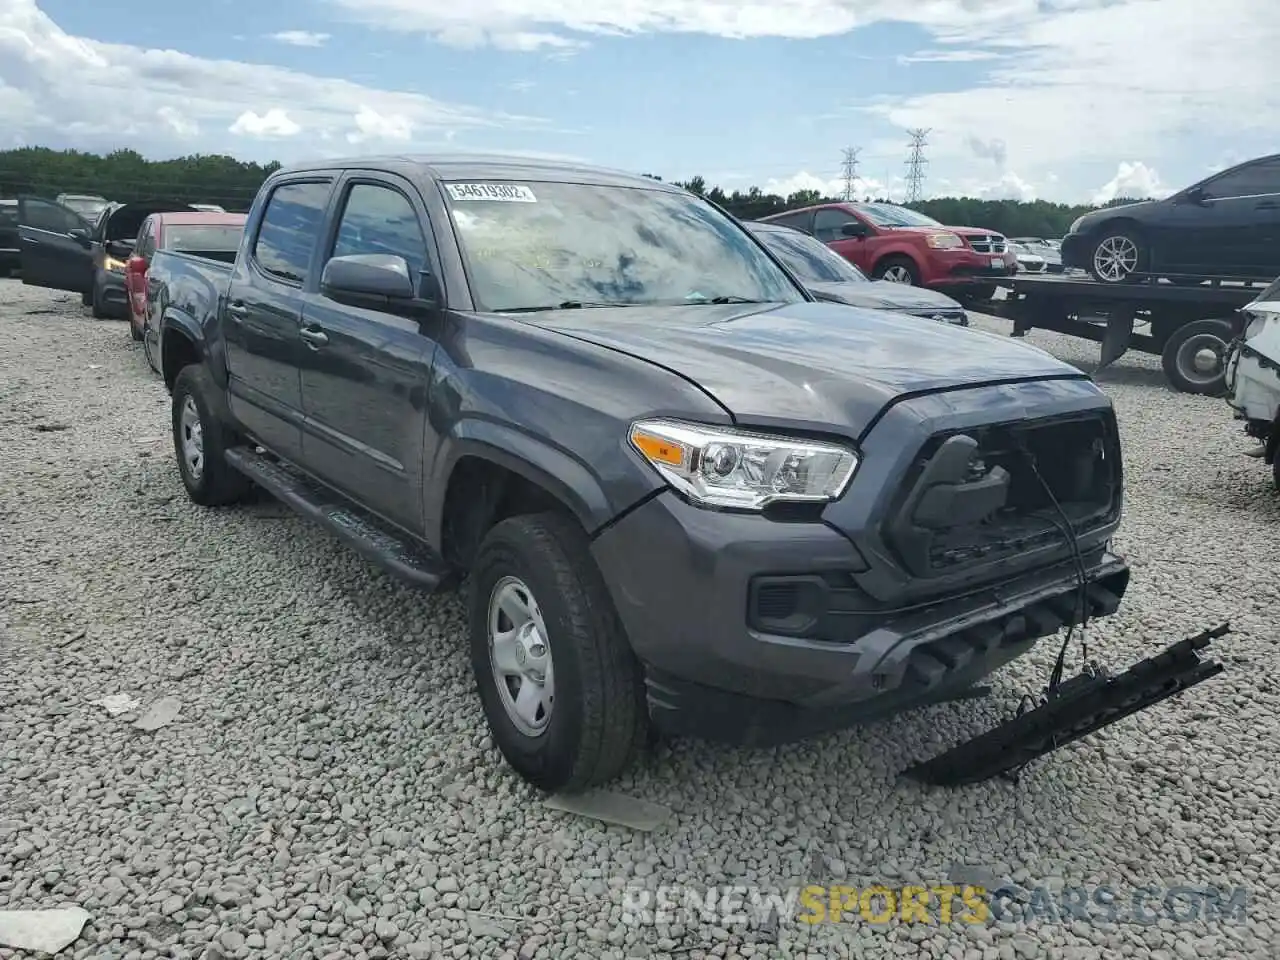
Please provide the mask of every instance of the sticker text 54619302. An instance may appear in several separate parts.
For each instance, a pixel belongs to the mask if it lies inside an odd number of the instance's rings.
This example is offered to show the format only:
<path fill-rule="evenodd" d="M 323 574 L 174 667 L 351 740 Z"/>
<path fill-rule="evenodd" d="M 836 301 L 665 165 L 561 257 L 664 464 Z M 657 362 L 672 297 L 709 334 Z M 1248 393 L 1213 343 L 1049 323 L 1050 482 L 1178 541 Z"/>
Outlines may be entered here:
<path fill-rule="evenodd" d="M 452 201 L 489 201 L 537 203 L 535 193 L 527 185 L 510 183 L 446 183 L 446 188 Z"/>

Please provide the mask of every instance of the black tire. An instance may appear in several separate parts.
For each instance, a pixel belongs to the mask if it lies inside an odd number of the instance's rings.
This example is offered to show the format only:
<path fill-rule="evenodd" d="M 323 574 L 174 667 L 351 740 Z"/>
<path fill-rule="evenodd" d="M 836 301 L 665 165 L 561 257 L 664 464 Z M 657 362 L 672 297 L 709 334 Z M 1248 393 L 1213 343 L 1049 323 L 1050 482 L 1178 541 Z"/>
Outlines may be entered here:
<path fill-rule="evenodd" d="M 1095 234 L 1088 258 L 1090 275 L 1100 282 L 1114 285 L 1134 282 L 1142 279 L 1149 267 L 1149 254 L 1143 237 L 1133 229 L 1121 226 L 1110 227 L 1104 226 Z M 1132 250 L 1132 256 L 1122 256 L 1121 251 Z M 1115 255 L 1108 259 L 1104 252 L 1109 250 Z M 1105 266 L 1109 261 L 1114 268 Z"/>
<path fill-rule="evenodd" d="M 649 727 L 641 668 L 631 649 L 582 529 L 569 517 L 554 513 L 512 517 L 495 525 L 481 544 L 471 574 L 468 595 L 472 668 L 493 739 L 509 765 L 525 780 L 546 792 L 575 792 L 607 783 L 624 771 L 643 750 Z M 532 736 L 516 727 L 504 706 L 492 662 L 490 635 L 490 602 L 498 587 L 516 577 L 533 596 L 545 626 L 554 674 L 554 697 L 544 729 Z"/>
<path fill-rule="evenodd" d="M 877 263 L 873 272 L 873 278 L 877 280 L 889 279 L 886 275 L 892 271 L 897 274 L 906 276 L 910 280 L 908 285 L 917 286 L 921 285 L 919 270 L 914 262 L 909 257 L 901 256 L 889 256 Z M 905 282 L 900 279 L 893 282 Z"/>
<path fill-rule="evenodd" d="M 102 289 L 100 284 L 95 280 L 92 292 L 91 301 L 91 311 L 93 319 L 107 319 L 108 315 L 102 297 Z"/>
<path fill-rule="evenodd" d="M 172 390 L 171 418 L 176 460 L 183 483 L 191 501 L 204 506 L 221 506 L 243 501 L 251 488 L 250 480 L 226 463 L 225 451 L 235 443 L 235 437 L 217 417 L 212 399 L 216 389 L 205 369 L 198 365 L 188 365 L 179 372 Z M 189 397 L 197 414 L 202 436 L 202 464 L 198 472 L 184 454 L 184 438 L 187 428 L 184 424 L 183 415 Z"/>
<path fill-rule="evenodd" d="M 82 291 L 81 300 L 83 306 L 91 306 L 93 302 L 93 295 L 92 290 Z"/>
<path fill-rule="evenodd" d="M 143 331 L 134 325 L 131 312 L 129 323 L 130 331 L 133 341 L 138 342 L 142 342 L 144 338 Z"/>
<path fill-rule="evenodd" d="M 1273 483 L 1277 491 L 1280 491 L 1280 453 L 1277 453 L 1272 462 Z"/>
<path fill-rule="evenodd" d="M 1170 335 L 1162 351 L 1162 367 L 1170 384 L 1180 392 L 1209 396 L 1221 396 L 1225 391 L 1225 366 L 1221 361 L 1229 345 L 1235 336 L 1235 329 L 1230 322 L 1224 320 L 1204 319 L 1185 324 Z M 1209 349 L 1218 354 L 1219 361 L 1214 372 L 1198 369 L 1195 362 L 1200 350 Z"/>

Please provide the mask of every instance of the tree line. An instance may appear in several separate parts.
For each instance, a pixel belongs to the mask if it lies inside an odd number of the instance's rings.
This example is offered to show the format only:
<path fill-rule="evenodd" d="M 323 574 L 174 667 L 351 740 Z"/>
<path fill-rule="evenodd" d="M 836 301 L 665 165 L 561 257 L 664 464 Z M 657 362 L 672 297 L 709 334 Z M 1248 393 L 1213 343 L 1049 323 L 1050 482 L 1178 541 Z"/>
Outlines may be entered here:
<path fill-rule="evenodd" d="M 196 155 L 160 161 L 148 160 L 133 150 L 119 150 L 104 156 L 75 150 L 59 151 L 38 147 L 0 151 L 0 198 L 28 194 L 51 197 L 61 193 L 97 194 L 113 201 L 126 202 L 151 199 L 218 204 L 231 211 L 246 211 L 263 180 L 280 167 L 278 163 L 259 164 L 221 155 Z M 1073 220 L 1095 207 L 1042 201 L 986 200 L 969 197 L 943 197 L 907 204 L 913 209 L 948 225 L 984 227 L 1011 236 L 1061 237 Z M 742 219 L 755 219 L 812 204 L 839 200 L 810 189 L 785 196 L 764 192 L 757 187 L 729 192 L 717 186 L 709 186 L 701 176 L 674 183 L 709 199 Z"/>

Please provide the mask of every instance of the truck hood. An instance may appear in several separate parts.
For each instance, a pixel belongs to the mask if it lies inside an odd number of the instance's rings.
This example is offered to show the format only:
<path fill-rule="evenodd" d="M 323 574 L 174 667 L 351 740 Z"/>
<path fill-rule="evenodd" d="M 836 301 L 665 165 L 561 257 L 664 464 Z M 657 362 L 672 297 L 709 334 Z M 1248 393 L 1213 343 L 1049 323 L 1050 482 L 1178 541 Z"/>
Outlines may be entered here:
<path fill-rule="evenodd" d="M 907 311 L 916 311 L 934 309 L 944 312 L 956 312 L 962 309 L 959 303 L 947 295 L 928 289 L 885 281 L 807 283 L 808 290 L 823 299 L 832 299 L 848 305 L 873 309 Z"/>
<path fill-rule="evenodd" d="M 701 305 L 579 309 L 522 315 L 522 321 L 658 364 L 700 386 L 738 420 L 756 425 L 829 430 L 857 438 L 889 403 L 903 395 L 977 386 L 993 382 L 1063 378 L 1087 379 L 1084 374 L 1039 349 L 1012 339 L 899 314 L 826 303 L 802 302 L 784 305 Z"/>

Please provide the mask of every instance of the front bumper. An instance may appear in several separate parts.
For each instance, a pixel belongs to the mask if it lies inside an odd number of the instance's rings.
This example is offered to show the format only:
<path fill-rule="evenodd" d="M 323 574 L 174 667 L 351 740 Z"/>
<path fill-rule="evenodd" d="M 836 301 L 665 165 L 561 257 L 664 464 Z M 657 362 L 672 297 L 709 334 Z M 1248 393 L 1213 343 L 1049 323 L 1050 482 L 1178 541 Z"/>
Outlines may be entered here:
<path fill-rule="evenodd" d="M 955 253 L 937 257 L 925 281 L 926 285 L 936 287 L 956 287 L 990 283 L 1008 279 L 1016 273 L 1016 259 L 1009 254 L 980 254 L 969 251 L 960 251 Z"/>
<path fill-rule="evenodd" d="M 1265 427 L 1268 433 L 1280 414 L 1280 365 L 1248 346 L 1248 341 L 1235 341 L 1225 359 L 1226 402 L 1233 410 L 1237 419 Z"/>
<path fill-rule="evenodd" d="M 762 575 L 792 575 L 818 581 L 825 574 L 843 574 L 865 562 L 850 541 L 823 524 L 777 522 L 755 516 L 709 513 L 667 492 L 645 503 L 597 538 L 593 550 L 635 651 L 645 665 L 651 717 L 663 731 L 753 745 L 782 743 L 863 722 L 954 696 L 1065 625 L 1080 595 L 1074 563 L 1061 562 L 978 588 L 877 616 L 854 636 L 832 641 L 771 634 L 750 627 L 750 611 L 761 602 L 752 585 Z M 1107 616 L 1116 610 L 1130 578 L 1126 562 L 1101 548 L 1086 555 L 1091 617 Z"/>
<path fill-rule="evenodd" d="M 1062 239 L 1059 253 L 1062 269 L 1072 268 L 1086 270 L 1090 267 L 1086 239 L 1083 234 L 1070 234 Z"/>

